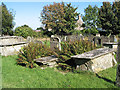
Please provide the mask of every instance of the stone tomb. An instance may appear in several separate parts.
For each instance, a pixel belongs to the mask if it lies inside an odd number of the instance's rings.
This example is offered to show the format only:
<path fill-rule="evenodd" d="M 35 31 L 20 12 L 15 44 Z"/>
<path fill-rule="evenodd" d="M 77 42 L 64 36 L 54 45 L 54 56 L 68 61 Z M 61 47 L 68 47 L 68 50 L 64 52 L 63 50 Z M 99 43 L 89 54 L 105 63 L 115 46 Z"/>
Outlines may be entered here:
<path fill-rule="evenodd" d="M 27 45 L 27 43 L 23 41 L 23 38 L 22 37 L 14 36 L 3 36 L 5 37 L 0 37 L 0 54 L 3 56 L 13 55 L 18 53 L 22 46 L 23 47 L 25 45 Z"/>
<path fill-rule="evenodd" d="M 103 42 L 103 46 L 106 47 L 112 48 L 117 50 L 118 43 L 114 42 Z"/>
<path fill-rule="evenodd" d="M 72 60 L 74 60 L 76 65 L 76 69 L 79 70 L 88 70 L 94 72 L 95 72 L 95 73 L 108 68 L 112 67 L 117 63 L 114 57 L 114 49 L 106 48 L 99 48 L 101 49 L 96 49 L 85 53 L 73 56 L 72 55 Z"/>
<path fill-rule="evenodd" d="M 53 55 L 50 56 L 39 58 L 33 60 L 38 63 L 43 63 L 41 64 L 46 65 L 50 67 L 53 67 L 57 65 L 56 61 L 58 61 L 58 58 L 57 58 Z"/>

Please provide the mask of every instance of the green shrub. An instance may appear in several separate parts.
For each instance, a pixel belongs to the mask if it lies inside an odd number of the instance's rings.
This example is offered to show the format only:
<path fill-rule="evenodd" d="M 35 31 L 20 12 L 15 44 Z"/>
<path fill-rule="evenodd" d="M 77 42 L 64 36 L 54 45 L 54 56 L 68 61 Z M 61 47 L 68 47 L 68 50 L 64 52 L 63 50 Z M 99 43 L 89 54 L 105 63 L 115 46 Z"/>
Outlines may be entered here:
<path fill-rule="evenodd" d="M 15 31 L 14 35 L 19 36 L 23 36 L 21 37 L 27 38 L 27 36 L 31 36 L 31 38 L 34 34 L 34 30 L 33 32 L 32 28 L 28 27 L 30 26 L 24 25 L 20 27 L 17 27 L 15 30 Z"/>
<path fill-rule="evenodd" d="M 78 41 L 70 42 L 72 41 L 66 42 L 62 42 L 61 44 L 62 50 L 60 51 L 56 49 L 55 53 L 54 51 L 54 56 L 55 54 L 58 58 L 58 64 L 57 68 L 61 68 L 61 69 L 66 71 L 70 71 L 74 69 L 74 65 L 72 65 L 75 63 L 71 62 L 72 64 L 68 63 L 70 64 L 67 63 L 72 60 L 70 60 L 71 58 L 71 56 L 84 53 L 85 52 L 87 52 L 97 48 L 98 47 L 94 47 L 93 43 L 89 42 L 91 41 L 83 40 L 85 41 Z"/>
<path fill-rule="evenodd" d="M 57 54 L 56 56 L 59 58 L 59 62 L 64 62 L 70 59 L 72 55 L 74 55 L 81 54 L 85 52 L 90 51 L 96 48 L 97 47 L 93 47 L 95 46 L 89 41 L 86 40 L 82 41 L 78 41 L 70 42 L 72 41 L 66 42 L 61 43 L 62 50 L 61 51 L 57 51 L 56 55 Z"/>
<path fill-rule="evenodd" d="M 52 55 L 52 51 L 50 50 L 51 49 L 46 46 L 48 45 L 44 45 L 36 43 L 30 42 L 32 43 L 30 43 L 26 46 L 21 49 L 19 55 L 18 56 L 19 58 L 17 60 L 17 64 L 26 66 L 31 68 L 35 67 L 36 63 L 33 61 L 34 59 L 46 56 L 48 56 Z"/>

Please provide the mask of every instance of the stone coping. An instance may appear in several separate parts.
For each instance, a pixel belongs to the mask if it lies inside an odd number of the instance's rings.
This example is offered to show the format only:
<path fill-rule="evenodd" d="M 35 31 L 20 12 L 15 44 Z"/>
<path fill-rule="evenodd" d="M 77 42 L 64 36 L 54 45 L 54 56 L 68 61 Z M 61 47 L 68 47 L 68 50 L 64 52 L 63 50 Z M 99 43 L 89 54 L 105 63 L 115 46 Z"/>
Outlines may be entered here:
<path fill-rule="evenodd" d="M 118 45 L 118 43 L 114 42 L 103 42 L 103 44 L 112 45 Z"/>
<path fill-rule="evenodd" d="M 17 43 L 5 44 L 0 44 L 0 47 L 9 46 L 19 45 L 23 44 L 27 44 L 27 42 L 17 42 Z"/>
<path fill-rule="evenodd" d="M 90 60 L 101 56 L 115 51 L 114 49 L 108 48 L 98 48 L 100 49 L 91 50 L 93 51 L 86 52 L 82 54 L 71 56 L 71 58 L 78 58 L 76 59 L 80 58 L 78 59 L 83 59 L 87 60 L 85 59 Z"/>
<path fill-rule="evenodd" d="M 14 38 L 18 38 L 20 36 L 1 36 L 0 39 L 5 39 Z"/>

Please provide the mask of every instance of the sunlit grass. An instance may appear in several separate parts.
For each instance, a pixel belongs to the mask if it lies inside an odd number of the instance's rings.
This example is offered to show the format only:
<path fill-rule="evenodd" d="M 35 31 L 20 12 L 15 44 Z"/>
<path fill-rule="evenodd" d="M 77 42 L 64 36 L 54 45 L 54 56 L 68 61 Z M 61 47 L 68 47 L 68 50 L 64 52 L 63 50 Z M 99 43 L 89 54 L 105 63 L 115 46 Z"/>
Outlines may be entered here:
<path fill-rule="evenodd" d="M 2 87 L 5 88 L 116 88 L 116 86 L 114 86 L 114 84 L 104 80 L 105 79 L 99 78 L 96 75 L 96 74 L 88 72 L 74 73 L 70 72 L 66 74 L 63 74 L 59 72 L 52 68 L 47 68 L 43 70 L 38 67 L 33 69 L 26 68 L 18 65 L 16 65 L 16 60 L 17 56 L 13 55 L 15 56 L 2 57 L 2 75 L 3 73 L 2 82 Z M 116 74 L 116 67 L 113 67 L 98 73 L 99 76 L 106 78 L 114 82 L 115 80 Z"/>

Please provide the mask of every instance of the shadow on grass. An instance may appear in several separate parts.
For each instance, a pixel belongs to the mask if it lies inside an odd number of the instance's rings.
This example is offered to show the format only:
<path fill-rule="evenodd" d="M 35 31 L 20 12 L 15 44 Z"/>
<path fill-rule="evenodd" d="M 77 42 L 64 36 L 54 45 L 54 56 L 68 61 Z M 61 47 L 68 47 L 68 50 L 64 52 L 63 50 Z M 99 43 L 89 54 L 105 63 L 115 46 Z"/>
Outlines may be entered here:
<path fill-rule="evenodd" d="M 96 72 L 96 76 L 101 79 L 103 79 L 103 80 L 113 84 L 115 85 L 117 83 L 113 81 L 110 81 L 112 80 L 99 76 Z"/>

